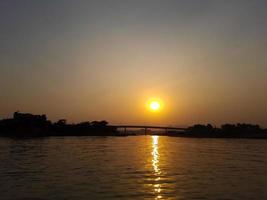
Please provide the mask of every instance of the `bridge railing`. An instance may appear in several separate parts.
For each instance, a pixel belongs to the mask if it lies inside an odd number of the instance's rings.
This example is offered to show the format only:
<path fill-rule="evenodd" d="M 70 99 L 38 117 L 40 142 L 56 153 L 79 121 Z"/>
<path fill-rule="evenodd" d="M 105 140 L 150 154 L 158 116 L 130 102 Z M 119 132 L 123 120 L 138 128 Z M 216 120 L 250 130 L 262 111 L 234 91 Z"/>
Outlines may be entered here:
<path fill-rule="evenodd" d="M 153 126 L 137 125 L 111 125 L 109 126 L 114 127 L 118 129 L 123 129 L 123 132 L 126 134 L 127 133 L 127 129 L 143 129 L 145 134 L 149 133 L 148 132 L 148 130 L 153 129 L 164 130 L 166 134 L 169 131 L 177 131 L 182 132 L 186 130 L 188 128 L 176 127 L 159 126 Z"/>

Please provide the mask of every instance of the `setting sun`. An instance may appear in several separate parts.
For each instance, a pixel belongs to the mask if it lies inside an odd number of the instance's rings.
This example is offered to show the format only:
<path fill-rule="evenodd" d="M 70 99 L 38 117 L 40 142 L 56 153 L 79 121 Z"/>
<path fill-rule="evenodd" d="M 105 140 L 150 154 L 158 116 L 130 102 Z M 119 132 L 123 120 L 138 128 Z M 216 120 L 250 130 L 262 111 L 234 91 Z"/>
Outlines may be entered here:
<path fill-rule="evenodd" d="M 158 112 L 162 110 L 163 108 L 163 103 L 160 99 L 156 98 L 152 98 L 148 100 L 146 104 L 146 106 L 148 110 L 148 111 L 153 112 Z"/>
<path fill-rule="evenodd" d="M 150 104 L 150 109 L 154 111 L 156 111 L 160 109 L 160 107 L 161 107 L 159 102 L 157 101 L 152 101 Z"/>

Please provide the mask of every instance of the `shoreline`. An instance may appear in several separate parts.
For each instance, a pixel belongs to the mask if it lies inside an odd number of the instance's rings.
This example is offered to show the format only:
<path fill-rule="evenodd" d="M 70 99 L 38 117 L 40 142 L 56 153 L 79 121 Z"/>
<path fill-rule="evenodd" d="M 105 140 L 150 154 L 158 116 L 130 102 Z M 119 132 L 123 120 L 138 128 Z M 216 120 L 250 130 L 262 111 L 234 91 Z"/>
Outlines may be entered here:
<path fill-rule="evenodd" d="M 24 113 L 14 112 L 13 118 L 0 120 L 0 137 L 26 138 L 55 137 L 64 136 L 62 137 L 74 136 L 78 137 L 83 136 L 110 136 L 119 137 L 145 135 L 154 135 L 175 137 L 198 138 L 234 138 L 257 139 L 267 139 L 267 129 L 262 128 L 256 124 L 247 124 L 243 123 L 231 124 L 224 124 L 219 128 L 215 127 L 210 124 L 205 125 L 201 124 L 197 124 L 186 128 L 173 127 L 157 126 L 127 125 L 111 125 L 105 120 L 100 121 L 82 122 L 75 124 L 68 124 L 66 119 L 57 120 L 59 121 L 53 123 L 47 119 L 46 115 L 35 115 L 28 113 Z M 154 132 L 151 130 L 159 130 Z"/>
<path fill-rule="evenodd" d="M 235 137 L 215 136 L 211 137 L 205 136 L 183 135 L 167 134 L 156 134 L 150 133 L 152 134 L 103 134 L 99 135 L 95 134 L 89 135 L 58 135 L 38 135 L 40 136 L 34 135 L 36 136 L 28 135 L 24 135 L 20 136 L 16 135 L 1 135 L 0 133 L 0 140 L 1 138 L 20 139 L 38 139 L 45 138 L 64 137 L 128 137 L 132 136 L 136 137 L 141 136 L 155 136 L 174 137 L 186 138 L 199 139 L 251 139 L 266 140 L 267 138 L 267 134 L 266 136 L 252 137 Z"/>

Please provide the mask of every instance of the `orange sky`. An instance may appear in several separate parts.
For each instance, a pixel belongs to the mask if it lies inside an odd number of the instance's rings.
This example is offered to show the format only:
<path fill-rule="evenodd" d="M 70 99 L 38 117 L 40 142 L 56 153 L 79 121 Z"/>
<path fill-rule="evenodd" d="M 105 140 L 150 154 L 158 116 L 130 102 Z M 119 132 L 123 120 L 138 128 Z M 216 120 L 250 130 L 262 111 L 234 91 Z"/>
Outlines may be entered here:
<path fill-rule="evenodd" d="M 266 53 L 267 16 L 266 5 L 263 1 L 236 1 L 232 2 L 208 1 L 149 1 L 139 2 L 127 1 L 75 1 L 66 3 L 50 1 L 38 2 L 33 0 L 26 3 L 18 1 L 14 2 L 4 1 L 0 3 L 0 27 L 6 27 L 0 30 L 0 118 L 10 117 L 15 110 L 39 114 L 46 113 L 51 120 L 66 118 L 70 122 L 98 120 L 104 119 L 114 124 L 135 124 L 188 125 L 196 123 L 210 123 L 215 124 L 243 122 L 260 124 L 267 127 L 267 90 L 266 68 L 267 64 Z M 162 99 L 165 108 L 158 113 L 149 113 L 146 109 L 147 100 L 154 97 Z"/>

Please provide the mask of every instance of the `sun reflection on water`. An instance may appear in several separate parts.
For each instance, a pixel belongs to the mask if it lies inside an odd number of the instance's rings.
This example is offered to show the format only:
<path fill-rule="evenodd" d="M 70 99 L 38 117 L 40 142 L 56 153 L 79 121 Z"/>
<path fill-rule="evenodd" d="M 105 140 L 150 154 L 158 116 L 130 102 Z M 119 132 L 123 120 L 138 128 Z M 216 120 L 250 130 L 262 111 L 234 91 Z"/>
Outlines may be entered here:
<path fill-rule="evenodd" d="M 159 157 L 158 144 L 159 136 L 152 136 L 152 164 L 154 172 L 155 178 L 155 183 L 153 184 L 154 188 L 154 192 L 156 196 L 155 199 L 160 199 L 163 197 L 160 195 L 161 191 L 161 186 L 160 182 L 161 176 L 160 178 L 161 171 L 159 167 Z"/>

